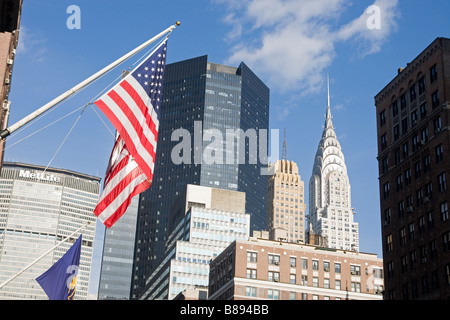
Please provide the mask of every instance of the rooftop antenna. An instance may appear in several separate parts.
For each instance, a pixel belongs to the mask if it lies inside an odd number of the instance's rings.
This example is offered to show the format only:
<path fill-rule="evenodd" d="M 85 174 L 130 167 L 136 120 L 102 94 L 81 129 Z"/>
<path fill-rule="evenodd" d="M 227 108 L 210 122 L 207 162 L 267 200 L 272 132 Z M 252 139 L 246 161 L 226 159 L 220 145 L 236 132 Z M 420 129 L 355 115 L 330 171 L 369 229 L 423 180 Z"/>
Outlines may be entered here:
<path fill-rule="evenodd" d="M 286 128 L 284 128 L 284 140 L 283 145 L 282 156 L 282 160 L 287 160 L 287 152 L 286 135 Z"/>

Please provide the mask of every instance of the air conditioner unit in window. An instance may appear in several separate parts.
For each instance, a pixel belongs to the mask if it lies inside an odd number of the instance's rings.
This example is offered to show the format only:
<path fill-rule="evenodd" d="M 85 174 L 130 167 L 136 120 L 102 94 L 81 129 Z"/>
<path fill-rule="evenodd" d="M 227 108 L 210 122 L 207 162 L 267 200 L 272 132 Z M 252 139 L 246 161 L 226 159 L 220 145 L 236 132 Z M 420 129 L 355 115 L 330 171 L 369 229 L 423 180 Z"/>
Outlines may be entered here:
<path fill-rule="evenodd" d="M 10 66 L 12 66 L 14 62 L 14 60 L 12 59 L 7 59 L 7 64 Z"/>
<path fill-rule="evenodd" d="M 6 85 L 10 84 L 10 79 L 8 78 L 7 77 L 4 81 L 4 82 Z"/>

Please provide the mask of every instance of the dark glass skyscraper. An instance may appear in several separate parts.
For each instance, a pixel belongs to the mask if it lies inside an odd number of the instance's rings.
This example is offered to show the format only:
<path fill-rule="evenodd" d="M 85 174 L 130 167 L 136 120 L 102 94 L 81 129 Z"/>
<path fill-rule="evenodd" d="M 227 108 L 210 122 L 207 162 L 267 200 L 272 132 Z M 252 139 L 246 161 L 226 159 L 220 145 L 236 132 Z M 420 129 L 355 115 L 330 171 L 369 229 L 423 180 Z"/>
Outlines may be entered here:
<path fill-rule="evenodd" d="M 258 150 L 261 143 L 267 151 L 267 136 L 265 131 L 269 129 L 269 88 L 242 62 L 238 68 L 209 63 L 207 55 L 191 59 L 167 65 L 165 75 L 154 179 L 151 188 L 141 194 L 138 215 L 134 273 L 131 299 L 139 298 L 147 277 L 163 255 L 165 242 L 170 230 L 169 212 L 171 205 L 187 184 L 192 184 L 245 192 L 246 196 L 246 213 L 250 214 L 251 230 L 265 230 L 266 212 L 267 176 L 260 171 L 267 165 L 267 154 Z M 235 139 L 238 135 L 242 139 Z"/>

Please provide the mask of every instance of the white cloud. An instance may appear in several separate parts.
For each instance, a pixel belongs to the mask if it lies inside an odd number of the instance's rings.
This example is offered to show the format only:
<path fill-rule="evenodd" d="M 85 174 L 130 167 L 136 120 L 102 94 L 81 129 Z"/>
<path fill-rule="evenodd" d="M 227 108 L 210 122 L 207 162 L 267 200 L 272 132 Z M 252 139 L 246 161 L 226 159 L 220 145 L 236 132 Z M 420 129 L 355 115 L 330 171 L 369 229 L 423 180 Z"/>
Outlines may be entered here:
<path fill-rule="evenodd" d="M 30 31 L 27 27 L 21 26 L 19 37 L 19 42 L 17 48 L 17 54 L 30 54 L 33 60 L 37 62 L 43 62 L 45 59 L 47 51 L 46 42 L 48 40 L 37 32 Z"/>
<path fill-rule="evenodd" d="M 367 22 L 371 15 L 365 12 L 348 23 L 343 24 L 339 20 L 351 4 L 347 1 L 341 0 L 254 0 L 228 1 L 216 0 L 227 5 L 228 9 L 224 21 L 232 26 L 232 31 L 227 35 L 227 39 L 232 45 L 232 52 L 226 64 L 237 64 L 243 61 L 247 64 L 267 81 L 271 88 L 301 92 L 316 92 L 323 87 L 323 71 L 329 68 L 336 56 L 335 45 L 342 42 L 348 42 L 360 46 L 360 52 L 362 56 L 379 51 L 383 42 L 395 28 L 395 22 L 398 0 L 377 0 L 372 4 L 380 7 L 381 28 L 374 30 L 368 29 Z"/>

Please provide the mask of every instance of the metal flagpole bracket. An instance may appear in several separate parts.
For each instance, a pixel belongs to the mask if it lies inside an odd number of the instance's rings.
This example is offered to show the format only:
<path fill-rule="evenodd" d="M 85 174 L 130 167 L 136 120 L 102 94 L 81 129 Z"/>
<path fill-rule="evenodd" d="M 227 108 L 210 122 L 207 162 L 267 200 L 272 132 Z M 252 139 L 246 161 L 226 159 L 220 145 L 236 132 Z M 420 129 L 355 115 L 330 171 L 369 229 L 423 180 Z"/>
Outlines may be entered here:
<path fill-rule="evenodd" d="M 19 121 L 14 124 L 6 129 L 0 131 L 0 139 L 4 139 L 18 129 L 47 111 L 59 103 L 63 101 L 73 94 L 77 92 L 104 74 L 117 66 L 157 40 L 163 36 L 172 32 L 177 26 L 182 25 L 178 20 L 175 24 L 169 27 L 154 37 L 147 41 L 117 60 L 80 83 L 71 89 L 62 94 L 53 100 Z"/>

